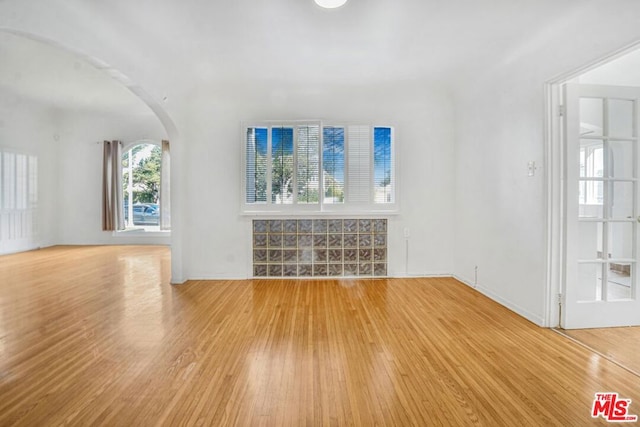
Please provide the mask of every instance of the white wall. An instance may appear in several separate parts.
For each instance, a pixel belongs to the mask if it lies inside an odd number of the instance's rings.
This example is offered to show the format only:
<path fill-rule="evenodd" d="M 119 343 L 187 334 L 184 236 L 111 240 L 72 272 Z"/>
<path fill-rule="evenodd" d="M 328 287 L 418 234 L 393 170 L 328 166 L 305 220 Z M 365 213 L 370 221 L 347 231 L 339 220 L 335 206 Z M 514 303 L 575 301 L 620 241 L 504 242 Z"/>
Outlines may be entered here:
<path fill-rule="evenodd" d="M 505 52 L 504 60 L 482 70 L 470 70 L 466 79 L 461 79 L 455 87 L 456 171 L 454 274 L 469 284 L 475 284 L 475 266 L 478 266 L 476 288 L 539 325 L 557 325 L 557 304 L 552 303 L 552 295 L 562 291 L 547 280 L 547 176 L 545 128 L 546 117 L 544 84 L 559 75 L 579 69 L 640 38 L 637 13 L 622 13 L 603 4 L 591 3 L 575 9 L 575 13 L 550 21 L 539 33 L 531 35 L 531 42 L 512 52 Z M 527 177 L 527 161 L 535 161 L 539 168 L 534 177 Z"/>
<path fill-rule="evenodd" d="M 56 198 L 57 182 L 57 155 L 55 149 L 58 143 L 53 139 L 56 132 L 53 113 L 50 109 L 17 96 L 5 89 L 0 89 L 0 147 L 20 153 L 38 156 L 38 184 L 39 190 L 37 210 L 38 214 L 37 225 L 38 234 L 26 247 L 30 249 L 53 245 L 57 240 L 57 230 L 56 226 L 57 218 Z"/>
<path fill-rule="evenodd" d="M 58 112 L 55 119 L 59 141 L 58 165 L 59 175 L 57 191 L 58 211 L 58 244 L 86 245 L 97 244 L 170 244 L 170 236 L 141 236 L 115 235 L 111 232 L 102 231 L 101 207 L 102 169 L 102 143 L 97 143 L 106 140 L 120 140 L 126 143 L 144 139 L 159 141 L 168 138 L 157 118 L 151 113 L 137 116 L 98 112 L 76 112 L 67 110 Z"/>
<path fill-rule="evenodd" d="M 240 216 L 241 140 L 241 121 L 287 119 L 322 119 L 328 123 L 335 120 L 396 126 L 396 140 L 399 153 L 398 177 L 400 184 L 401 215 L 389 217 L 389 274 L 394 275 L 450 274 L 452 270 L 453 198 L 453 172 L 452 113 L 449 94 L 445 90 L 413 84 L 371 87 L 315 87 L 290 85 L 255 87 L 227 85 L 203 86 L 191 96 L 185 122 L 178 121 L 178 126 L 186 131 L 182 136 L 188 143 L 187 159 L 173 171 L 183 176 L 187 186 L 183 211 L 184 273 L 187 278 L 243 278 L 250 275 L 250 218 Z M 403 234 L 404 227 L 410 228 L 408 272 Z"/>

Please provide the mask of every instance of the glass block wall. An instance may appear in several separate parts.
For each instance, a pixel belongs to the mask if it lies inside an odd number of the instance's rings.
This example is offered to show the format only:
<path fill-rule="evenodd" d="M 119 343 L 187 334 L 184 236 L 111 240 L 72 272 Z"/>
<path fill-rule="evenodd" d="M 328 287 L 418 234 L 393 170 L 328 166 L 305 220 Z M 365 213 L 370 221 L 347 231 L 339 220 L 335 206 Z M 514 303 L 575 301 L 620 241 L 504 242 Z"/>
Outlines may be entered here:
<path fill-rule="evenodd" d="M 253 277 L 304 277 L 327 276 L 387 276 L 387 219 L 275 219 L 273 220 L 253 220 Z"/>

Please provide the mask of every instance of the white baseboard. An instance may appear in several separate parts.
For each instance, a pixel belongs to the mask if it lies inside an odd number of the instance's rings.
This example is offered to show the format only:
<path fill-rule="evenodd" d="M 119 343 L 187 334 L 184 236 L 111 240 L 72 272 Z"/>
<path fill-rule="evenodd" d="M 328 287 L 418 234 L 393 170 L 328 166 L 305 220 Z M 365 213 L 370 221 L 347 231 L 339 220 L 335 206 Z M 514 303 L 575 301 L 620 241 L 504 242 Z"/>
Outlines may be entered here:
<path fill-rule="evenodd" d="M 543 317 L 532 313 L 526 310 L 514 303 L 499 296 L 490 290 L 480 285 L 474 285 L 473 281 L 457 275 L 453 275 L 452 277 L 468 286 L 472 288 L 505 307 L 535 324 L 542 327 L 546 327 L 545 322 Z"/>

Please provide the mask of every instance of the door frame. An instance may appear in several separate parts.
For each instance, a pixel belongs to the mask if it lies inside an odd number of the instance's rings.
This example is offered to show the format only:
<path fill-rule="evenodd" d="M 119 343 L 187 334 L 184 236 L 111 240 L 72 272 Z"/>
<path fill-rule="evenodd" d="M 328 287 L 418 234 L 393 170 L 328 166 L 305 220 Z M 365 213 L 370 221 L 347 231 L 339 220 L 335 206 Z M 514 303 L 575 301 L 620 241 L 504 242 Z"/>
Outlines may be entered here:
<path fill-rule="evenodd" d="M 546 206 L 546 275 L 544 317 L 544 327 L 559 327 L 564 299 L 565 249 L 566 245 L 564 207 L 564 202 L 566 198 L 564 187 L 566 176 L 565 160 L 564 113 L 564 100 L 563 85 L 569 81 L 589 71 L 614 60 L 640 48 L 640 41 L 636 41 L 613 52 L 571 71 L 559 75 L 547 81 L 544 86 L 545 102 L 544 133 L 544 146 Z"/>

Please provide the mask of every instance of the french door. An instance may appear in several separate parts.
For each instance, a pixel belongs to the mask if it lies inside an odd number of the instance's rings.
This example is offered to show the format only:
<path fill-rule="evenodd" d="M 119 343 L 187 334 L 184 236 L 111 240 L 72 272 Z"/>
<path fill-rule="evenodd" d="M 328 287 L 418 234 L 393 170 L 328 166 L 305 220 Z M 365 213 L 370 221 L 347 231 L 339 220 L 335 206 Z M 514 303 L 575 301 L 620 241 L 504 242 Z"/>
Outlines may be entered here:
<path fill-rule="evenodd" d="M 638 129 L 640 106 L 640 88 L 592 85 L 567 84 L 565 88 L 565 231 L 565 273 L 561 325 L 564 329 L 640 325 L 640 303 L 638 263 L 640 251 L 638 229 L 640 219 L 639 202 L 639 163 Z"/>

